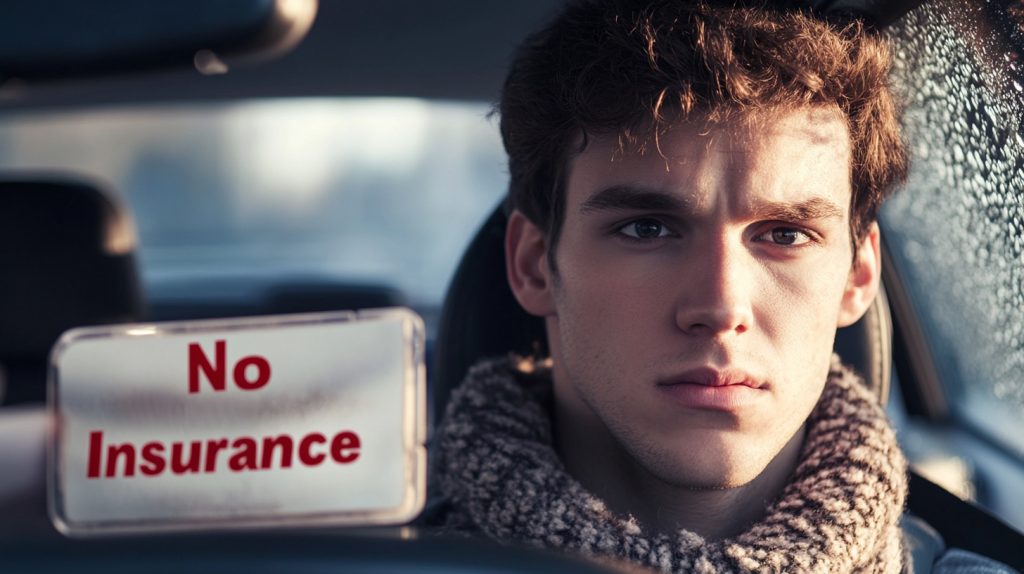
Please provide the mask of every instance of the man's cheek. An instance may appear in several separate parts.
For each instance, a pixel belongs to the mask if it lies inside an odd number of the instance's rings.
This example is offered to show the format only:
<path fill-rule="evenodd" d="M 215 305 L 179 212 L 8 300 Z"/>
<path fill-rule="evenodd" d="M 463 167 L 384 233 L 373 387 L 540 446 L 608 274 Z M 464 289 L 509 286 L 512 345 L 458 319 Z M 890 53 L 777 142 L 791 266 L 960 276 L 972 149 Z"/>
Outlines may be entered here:
<path fill-rule="evenodd" d="M 612 305 L 619 307 L 631 305 L 639 298 L 649 295 L 652 277 L 636 268 L 635 262 L 611 254 L 588 248 L 575 253 L 573 259 L 563 258 L 566 262 L 560 287 L 563 296 L 579 305 L 595 305 L 600 308 Z"/>
<path fill-rule="evenodd" d="M 789 314 L 795 318 L 802 316 L 807 320 L 814 320 L 815 324 L 834 326 L 834 320 L 837 315 L 846 281 L 846 273 L 831 260 L 809 259 L 800 265 L 792 265 L 773 274 L 771 278 L 774 284 L 773 295 L 780 305 L 785 305 Z"/>

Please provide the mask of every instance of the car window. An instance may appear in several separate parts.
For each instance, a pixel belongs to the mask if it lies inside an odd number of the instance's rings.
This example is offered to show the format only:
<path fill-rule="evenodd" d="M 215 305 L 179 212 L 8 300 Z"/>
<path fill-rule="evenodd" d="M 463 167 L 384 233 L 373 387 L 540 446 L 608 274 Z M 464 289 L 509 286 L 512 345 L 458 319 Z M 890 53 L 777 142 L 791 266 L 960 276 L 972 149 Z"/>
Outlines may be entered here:
<path fill-rule="evenodd" d="M 1019 422 L 1024 416 L 1024 176 L 1024 139 L 1020 124 L 1024 109 L 1024 62 L 1020 62 L 1023 10 L 1011 3 L 946 1 L 933 2 L 914 11 L 893 30 L 897 46 L 896 80 L 908 99 L 905 121 L 912 157 L 912 170 L 907 189 L 888 202 L 881 216 L 889 247 L 924 329 L 953 420 L 990 440 L 1024 463 L 1024 436 L 1019 433 Z"/>
<path fill-rule="evenodd" d="M 411 304 L 430 318 L 440 304 L 449 279 L 468 239 L 505 191 L 505 161 L 495 121 L 489 120 L 487 104 L 401 99 L 312 98 L 228 103 L 187 104 L 32 113 L 0 118 L 0 169 L 67 169 L 109 182 L 134 212 L 139 231 L 141 272 L 151 304 L 179 298 L 238 297 L 288 278 L 316 277 L 352 283 L 383 284 L 400 290 Z"/>

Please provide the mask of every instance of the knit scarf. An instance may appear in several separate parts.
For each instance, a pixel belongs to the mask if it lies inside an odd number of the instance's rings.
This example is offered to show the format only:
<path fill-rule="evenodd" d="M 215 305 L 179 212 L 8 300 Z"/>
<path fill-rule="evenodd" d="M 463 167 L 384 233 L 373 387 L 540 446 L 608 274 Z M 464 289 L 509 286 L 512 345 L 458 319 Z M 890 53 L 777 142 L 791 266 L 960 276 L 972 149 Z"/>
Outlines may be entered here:
<path fill-rule="evenodd" d="M 685 529 L 671 534 L 647 532 L 632 518 L 617 516 L 568 474 L 553 447 L 550 407 L 550 371 L 521 369 L 516 358 L 485 361 L 473 368 L 462 385 L 454 391 L 438 436 L 437 480 L 449 503 L 443 521 L 450 530 L 481 532 L 493 538 L 635 563 L 669 572 L 717 573 L 722 572 L 806 572 L 829 573 L 861 572 L 900 573 L 904 559 L 899 522 L 907 490 L 905 461 L 882 408 L 858 378 L 835 357 L 821 398 L 807 421 L 806 435 L 797 466 L 778 499 L 770 504 L 761 520 L 736 537 L 711 541 Z"/>

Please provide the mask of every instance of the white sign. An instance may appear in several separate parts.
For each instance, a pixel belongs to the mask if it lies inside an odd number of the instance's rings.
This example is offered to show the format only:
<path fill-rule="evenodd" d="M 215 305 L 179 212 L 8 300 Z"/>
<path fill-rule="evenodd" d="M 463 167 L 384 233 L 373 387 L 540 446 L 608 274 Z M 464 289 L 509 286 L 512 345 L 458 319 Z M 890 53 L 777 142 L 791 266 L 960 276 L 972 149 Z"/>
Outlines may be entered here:
<path fill-rule="evenodd" d="M 59 531 L 71 535 L 262 526 L 338 524 L 396 524 L 410 521 L 422 510 L 426 495 L 424 332 L 421 319 L 408 309 L 360 312 L 348 312 L 75 329 L 65 334 L 53 350 L 49 400 L 56 424 L 50 451 L 50 516 Z"/>

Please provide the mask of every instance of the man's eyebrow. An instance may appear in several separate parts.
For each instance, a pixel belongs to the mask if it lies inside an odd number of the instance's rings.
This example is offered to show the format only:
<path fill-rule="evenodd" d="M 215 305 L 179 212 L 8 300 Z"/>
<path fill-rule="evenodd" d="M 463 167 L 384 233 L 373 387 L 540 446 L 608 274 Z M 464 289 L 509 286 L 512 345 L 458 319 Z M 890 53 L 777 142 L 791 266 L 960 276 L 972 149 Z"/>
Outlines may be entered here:
<path fill-rule="evenodd" d="M 596 211 L 619 210 L 669 211 L 679 211 L 685 208 L 684 202 L 670 193 L 634 187 L 627 185 L 616 185 L 601 190 L 593 194 L 582 203 L 579 209 L 580 215 L 586 215 Z"/>
<path fill-rule="evenodd" d="M 843 210 L 833 202 L 821 197 L 813 197 L 805 200 L 790 202 L 771 202 L 757 203 L 751 206 L 750 213 L 753 218 L 765 220 L 798 221 L 806 221 L 829 218 L 843 218 Z"/>
<path fill-rule="evenodd" d="M 618 210 L 625 211 L 632 210 L 643 211 L 684 212 L 688 211 L 686 202 L 676 196 L 666 192 L 624 185 L 617 185 L 600 190 L 589 197 L 579 208 L 579 214 L 584 215 L 599 211 Z M 756 202 L 748 208 L 748 216 L 753 219 L 791 221 L 807 221 L 830 218 L 843 218 L 843 211 L 836 203 L 821 197 L 814 197 L 793 202 L 779 201 L 770 201 Z"/>

